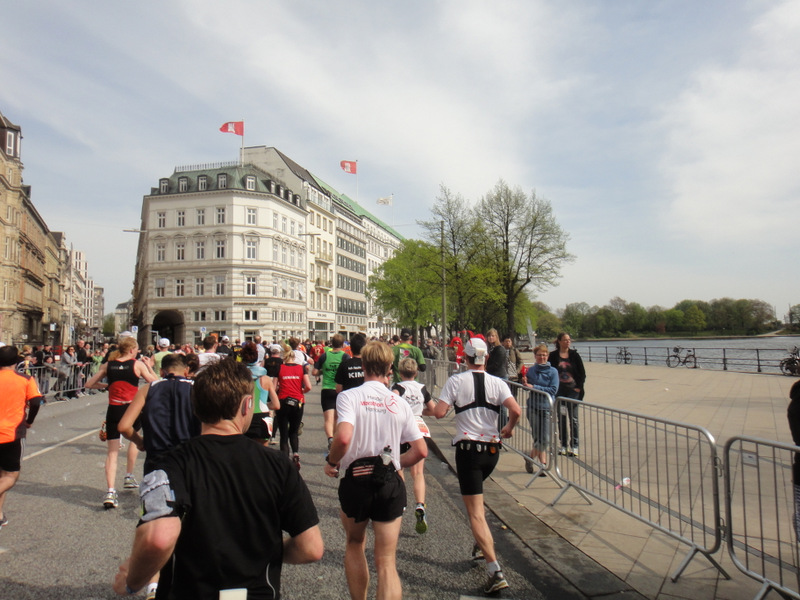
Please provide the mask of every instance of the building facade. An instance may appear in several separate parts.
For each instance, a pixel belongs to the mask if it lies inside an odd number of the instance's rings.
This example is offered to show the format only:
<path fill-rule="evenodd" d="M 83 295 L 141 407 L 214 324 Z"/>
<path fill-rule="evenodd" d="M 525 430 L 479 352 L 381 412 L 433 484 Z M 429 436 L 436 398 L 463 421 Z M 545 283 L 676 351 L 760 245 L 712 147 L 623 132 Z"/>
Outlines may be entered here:
<path fill-rule="evenodd" d="M 140 343 L 150 343 L 160 336 L 178 343 L 197 343 L 208 334 L 215 333 L 244 341 L 258 336 L 275 339 L 304 334 L 306 327 L 306 243 L 306 207 L 300 196 L 283 182 L 256 166 L 221 163 L 176 169 L 172 176 L 160 180 L 143 202 L 132 313 L 133 324 L 137 326 Z"/>

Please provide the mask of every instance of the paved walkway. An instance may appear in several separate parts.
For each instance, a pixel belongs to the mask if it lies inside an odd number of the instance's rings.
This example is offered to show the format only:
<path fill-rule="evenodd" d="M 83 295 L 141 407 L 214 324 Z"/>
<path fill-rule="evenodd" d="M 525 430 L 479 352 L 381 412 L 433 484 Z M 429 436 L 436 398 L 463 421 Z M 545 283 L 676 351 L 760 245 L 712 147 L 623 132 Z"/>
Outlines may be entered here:
<path fill-rule="evenodd" d="M 601 595 L 595 587 L 601 579 L 611 595 L 633 589 L 649 599 L 664 600 L 676 598 L 750 600 L 757 595 L 761 584 L 739 572 L 724 549 L 714 555 L 731 577 L 728 581 L 702 556 L 696 556 L 675 584 L 669 578 L 689 551 L 687 546 L 604 503 L 596 502 L 590 505 L 572 489 L 553 507 L 549 506 L 561 489 L 549 478 L 538 478 L 526 489 L 531 476 L 524 472 L 523 458 L 509 451 L 504 454 L 492 478 L 496 486 L 487 496 L 487 505 L 543 559 L 588 596 Z M 786 419 L 789 389 L 796 379 L 778 376 L 646 366 L 587 363 L 586 401 L 708 428 L 719 447 L 732 435 L 749 435 L 789 443 L 791 438 Z M 435 440 L 446 456 L 453 457 L 448 447 L 452 431 L 452 420 L 448 418 L 433 424 L 432 431 Z M 507 510 L 514 505 L 527 509 L 527 520 Z M 600 579 L 606 570 L 615 577 Z"/>

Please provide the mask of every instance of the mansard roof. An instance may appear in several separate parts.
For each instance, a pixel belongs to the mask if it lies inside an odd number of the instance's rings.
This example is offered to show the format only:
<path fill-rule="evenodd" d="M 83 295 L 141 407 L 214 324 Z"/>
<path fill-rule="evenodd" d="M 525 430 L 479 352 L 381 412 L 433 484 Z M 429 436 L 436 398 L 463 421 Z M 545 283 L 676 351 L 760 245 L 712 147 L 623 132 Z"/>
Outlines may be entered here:
<path fill-rule="evenodd" d="M 247 192 L 277 195 L 298 206 L 303 206 L 303 200 L 295 190 L 288 189 L 283 183 L 261 168 L 251 164 L 241 164 L 237 161 L 228 163 L 214 163 L 176 167 L 172 175 L 159 180 L 160 182 L 167 181 L 166 190 L 162 191 L 161 185 L 151 188 L 151 196 L 159 196 L 190 193 L 199 193 L 234 190 Z M 220 178 L 222 174 L 226 175 L 225 185 L 220 188 Z M 200 180 L 205 176 L 205 189 L 200 189 Z M 247 187 L 249 177 L 253 180 L 252 190 Z M 185 181 L 185 187 L 181 188 L 181 180 Z M 287 197 L 287 190 L 291 195 Z"/>

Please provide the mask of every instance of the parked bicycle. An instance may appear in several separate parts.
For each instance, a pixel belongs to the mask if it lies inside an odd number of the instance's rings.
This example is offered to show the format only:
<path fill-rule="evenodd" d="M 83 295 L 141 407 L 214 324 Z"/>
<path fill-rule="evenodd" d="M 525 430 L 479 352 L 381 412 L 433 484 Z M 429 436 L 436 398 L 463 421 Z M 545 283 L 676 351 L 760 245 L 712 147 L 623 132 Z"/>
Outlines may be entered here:
<path fill-rule="evenodd" d="M 685 349 L 681 347 L 677 346 L 673 348 L 673 354 L 669 355 L 666 360 L 668 367 L 673 368 L 681 364 L 689 368 L 696 368 L 696 357 L 694 351 L 689 349 Z"/>
<path fill-rule="evenodd" d="M 616 360 L 617 364 L 630 364 L 632 361 L 632 354 L 629 352 L 627 347 L 618 347 L 618 352 L 616 356 Z"/>
<path fill-rule="evenodd" d="M 789 356 L 781 360 L 780 365 L 781 372 L 786 375 L 791 375 L 796 376 L 800 375 L 800 349 L 796 346 L 789 350 Z"/>

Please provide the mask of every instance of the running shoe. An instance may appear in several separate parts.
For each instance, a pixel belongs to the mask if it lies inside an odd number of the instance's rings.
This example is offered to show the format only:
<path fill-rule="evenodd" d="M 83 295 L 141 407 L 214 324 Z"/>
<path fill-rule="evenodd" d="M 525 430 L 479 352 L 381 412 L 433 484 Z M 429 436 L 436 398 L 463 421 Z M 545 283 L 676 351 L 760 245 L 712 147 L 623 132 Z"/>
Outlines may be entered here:
<path fill-rule="evenodd" d="M 423 534 L 427 532 L 428 528 L 427 520 L 426 515 L 426 511 L 424 505 L 418 505 L 415 510 L 416 522 L 415 529 L 418 534 Z"/>
<path fill-rule="evenodd" d="M 300 436 L 302 435 L 304 427 L 304 424 L 301 420 L 301 422 L 299 425 L 297 435 Z"/>
<path fill-rule="evenodd" d="M 559 455 L 568 455 L 568 451 L 566 447 L 562 446 L 559 452 Z"/>
<path fill-rule="evenodd" d="M 114 491 L 108 491 L 103 502 L 103 507 L 107 510 L 113 508 L 117 508 L 118 504 L 117 493 Z"/>
<path fill-rule="evenodd" d="M 300 458 L 298 454 L 295 454 L 293 457 L 293 461 L 298 471 L 299 471 L 301 467 L 300 462 Z"/>
<path fill-rule="evenodd" d="M 6 516 L 4 515 L 0 521 L 0 529 L 4 526 L 8 524 L 8 520 Z"/>
<path fill-rule="evenodd" d="M 492 594 L 498 591 L 509 587 L 507 582 L 501 570 L 497 570 L 494 574 L 490 576 L 484 588 L 484 593 L 488 594 Z"/>
<path fill-rule="evenodd" d="M 471 555 L 471 559 L 474 561 L 478 561 L 485 560 L 483 553 L 478 544 L 474 544 Z"/>
<path fill-rule="evenodd" d="M 533 462 L 528 460 L 525 460 L 525 469 L 527 473 L 532 474 L 534 470 L 533 466 Z"/>
<path fill-rule="evenodd" d="M 148 590 L 145 600 L 155 600 L 156 598 L 157 591 L 157 587 L 153 587 L 149 592 Z"/>
<path fill-rule="evenodd" d="M 570 449 L 569 455 L 573 457 L 578 457 L 579 455 L 579 451 L 578 447 L 575 447 Z"/>
<path fill-rule="evenodd" d="M 139 484 L 133 475 L 126 475 L 124 479 L 124 486 L 123 484 L 124 489 L 138 489 Z"/>

